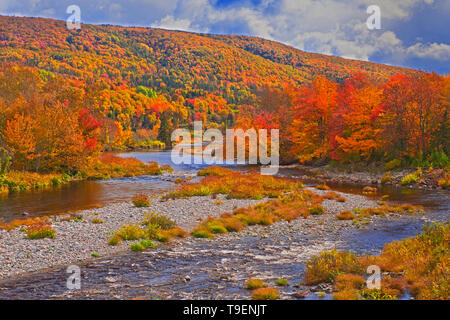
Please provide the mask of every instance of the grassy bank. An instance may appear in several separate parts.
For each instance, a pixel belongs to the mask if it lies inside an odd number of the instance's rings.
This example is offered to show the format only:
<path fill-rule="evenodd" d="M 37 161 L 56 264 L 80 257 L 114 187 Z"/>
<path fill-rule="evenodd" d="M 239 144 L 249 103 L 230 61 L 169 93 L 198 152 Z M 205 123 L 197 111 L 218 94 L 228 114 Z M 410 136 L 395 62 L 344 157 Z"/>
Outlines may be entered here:
<path fill-rule="evenodd" d="M 170 171 L 173 169 L 168 166 L 160 166 L 155 162 L 151 162 L 146 164 L 134 158 L 122 158 L 109 153 L 103 153 L 96 157 L 90 160 L 88 165 L 76 171 L 63 173 L 40 173 L 25 171 L 9 171 L 0 176 L 0 195 L 6 195 L 12 192 L 18 192 L 32 190 L 38 190 L 61 185 L 73 181 L 89 179 L 105 179 L 136 176 L 143 175 L 160 175 L 165 171 Z"/>
<path fill-rule="evenodd" d="M 415 237 L 393 242 L 385 246 L 381 254 L 377 256 L 366 256 L 358 257 L 352 253 L 344 251 L 326 251 L 315 257 L 308 262 L 305 278 L 305 284 L 312 285 L 322 283 L 332 283 L 334 287 L 334 299 L 351 300 L 363 299 L 378 300 L 397 299 L 408 291 L 417 299 L 432 300 L 450 299 L 450 281 L 449 272 L 450 253 L 449 249 L 450 237 L 450 223 L 440 223 L 425 226 L 422 233 Z M 374 265 L 378 266 L 383 274 L 380 289 L 367 289 L 365 280 L 367 267 Z"/>

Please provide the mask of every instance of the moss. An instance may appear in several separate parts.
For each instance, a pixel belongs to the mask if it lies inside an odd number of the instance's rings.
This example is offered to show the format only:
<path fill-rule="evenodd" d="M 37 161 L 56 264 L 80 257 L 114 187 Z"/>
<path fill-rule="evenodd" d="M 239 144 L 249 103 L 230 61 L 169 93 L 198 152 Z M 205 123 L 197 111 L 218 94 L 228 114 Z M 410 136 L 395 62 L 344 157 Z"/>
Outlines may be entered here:
<path fill-rule="evenodd" d="M 280 278 L 276 280 L 275 283 L 276 285 L 281 286 L 287 286 L 289 285 L 289 281 L 287 279 L 283 278 Z"/>
<path fill-rule="evenodd" d="M 140 242 L 136 243 L 131 243 L 130 245 L 130 249 L 133 251 L 140 251 L 145 250 L 149 248 L 157 246 L 150 240 L 141 240 Z"/>

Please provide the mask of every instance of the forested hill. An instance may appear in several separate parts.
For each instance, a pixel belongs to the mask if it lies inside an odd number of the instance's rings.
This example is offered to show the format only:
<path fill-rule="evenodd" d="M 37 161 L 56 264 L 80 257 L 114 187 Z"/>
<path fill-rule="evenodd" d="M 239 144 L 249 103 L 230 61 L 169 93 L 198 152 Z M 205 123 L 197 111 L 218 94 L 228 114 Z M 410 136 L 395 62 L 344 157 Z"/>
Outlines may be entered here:
<path fill-rule="evenodd" d="M 218 91 L 230 103 L 238 104 L 247 100 L 256 87 L 264 83 L 279 84 L 285 81 L 291 81 L 295 84 L 310 82 L 315 75 L 324 75 L 334 80 L 341 80 L 349 77 L 356 72 L 366 72 L 371 79 L 384 80 L 398 72 L 405 73 L 407 69 L 304 52 L 282 44 L 258 38 L 238 36 L 218 36 L 148 28 L 136 28 L 109 26 L 82 25 L 81 31 L 69 31 L 64 22 L 50 19 L 0 16 L 0 61 L 18 62 L 44 70 L 65 75 L 83 80 L 105 79 L 115 84 L 125 84 L 135 88 L 140 85 L 172 93 L 178 88 L 195 95 L 195 89 L 204 89 L 211 92 Z"/>
<path fill-rule="evenodd" d="M 80 158 L 87 158 L 102 151 L 170 144 L 172 130 L 181 127 L 192 128 L 193 121 L 201 120 L 206 128 L 226 129 L 230 127 L 280 129 L 281 155 L 286 161 L 328 159 L 345 161 L 383 159 L 426 159 L 433 154 L 445 155 L 448 151 L 449 132 L 448 121 L 450 78 L 408 69 L 305 52 L 276 42 L 253 37 L 202 34 L 137 27 L 82 25 L 81 30 L 67 30 L 65 21 L 37 18 L 0 16 L 0 147 L 12 156 L 13 167 L 32 170 L 62 170 L 80 167 Z"/>

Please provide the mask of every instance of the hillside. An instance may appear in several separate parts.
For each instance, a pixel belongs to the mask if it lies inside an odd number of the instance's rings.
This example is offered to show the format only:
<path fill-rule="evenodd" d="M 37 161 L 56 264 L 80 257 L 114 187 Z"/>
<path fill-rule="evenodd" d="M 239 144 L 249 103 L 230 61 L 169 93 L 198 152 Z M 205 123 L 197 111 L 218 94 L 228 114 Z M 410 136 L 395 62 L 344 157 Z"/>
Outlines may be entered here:
<path fill-rule="evenodd" d="M 349 77 L 356 72 L 366 72 L 371 79 L 385 80 L 396 73 L 406 73 L 407 69 L 304 52 L 282 44 L 258 38 L 237 36 L 219 36 L 146 28 L 128 28 L 113 26 L 83 25 L 80 32 L 70 31 L 65 27 L 65 22 L 39 18 L 21 18 L 0 16 L 0 57 L 2 61 L 18 62 L 41 69 L 83 80 L 104 78 L 115 84 L 126 84 L 132 87 L 141 85 L 172 93 L 177 89 L 192 91 L 195 87 L 211 92 L 218 91 L 230 103 L 241 103 L 263 82 L 278 84 L 285 81 L 291 81 L 297 84 L 311 81 L 314 75 L 324 75 L 335 80 L 341 80 Z"/>
<path fill-rule="evenodd" d="M 205 126 L 223 129 L 231 127 L 280 128 L 282 156 L 294 160 L 335 159 L 339 160 L 360 159 L 409 158 L 448 150 L 448 79 L 408 69 L 305 52 L 283 44 L 255 37 L 200 34 L 149 28 L 83 25 L 80 31 L 69 31 L 64 22 L 50 19 L 0 16 L 0 134 L 0 141 L 11 154 L 19 153 L 24 168 L 41 168 L 42 150 L 47 148 L 51 122 L 34 120 L 48 118 L 49 107 L 58 121 L 73 120 L 64 127 L 69 131 L 53 135 L 70 135 L 72 139 L 58 142 L 58 148 L 64 148 L 64 144 L 71 140 L 78 160 L 80 152 L 87 155 L 103 150 L 158 146 L 162 143 L 170 144 L 170 133 L 177 127 L 191 127 L 193 120 L 202 120 Z M 52 147 L 46 160 L 52 158 L 56 147 Z M 30 135 L 29 141 L 23 141 L 26 134 Z M 63 168 L 73 166 L 63 162 Z M 50 169 L 56 165 L 48 161 Z"/>

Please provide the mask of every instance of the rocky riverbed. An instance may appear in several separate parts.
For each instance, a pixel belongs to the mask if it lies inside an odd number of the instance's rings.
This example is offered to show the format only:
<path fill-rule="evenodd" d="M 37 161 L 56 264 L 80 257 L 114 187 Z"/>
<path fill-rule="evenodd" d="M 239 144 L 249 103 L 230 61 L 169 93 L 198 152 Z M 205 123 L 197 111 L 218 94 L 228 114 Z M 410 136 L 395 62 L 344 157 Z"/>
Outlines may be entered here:
<path fill-rule="evenodd" d="M 248 298 L 250 293 L 243 288 L 245 280 L 252 277 L 267 279 L 272 285 L 275 279 L 282 277 L 290 281 L 290 285 L 279 289 L 283 298 L 295 298 L 308 297 L 315 292 L 330 292 L 331 287 L 304 287 L 297 283 L 302 280 L 305 261 L 322 250 L 335 248 L 355 249 L 348 240 L 356 228 L 351 221 L 336 220 L 335 214 L 345 209 L 372 207 L 376 206 L 376 202 L 364 196 L 340 193 L 348 200 L 343 203 L 325 199 L 323 205 L 327 212 L 323 215 L 302 218 L 289 222 L 280 222 L 267 227 L 253 226 L 241 232 L 222 235 L 211 240 L 190 238 L 177 241 L 138 253 L 130 253 L 128 243 L 116 248 L 106 245 L 110 230 L 116 230 L 125 223 L 139 223 L 143 217 L 143 211 L 154 210 L 164 213 L 176 221 L 180 227 L 190 230 L 199 220 L 209 216 L 229 212 L 236 207 L 244 207 L 261 201 L 239 200 L 227 200 L 219 196 L 223 204 L 219 206 L 213 197 L 199 197 L 161 202 L 155 198 L 150 209 L 137 209 L 128 203 L 116 204 L 98 209 L 81 212 L 84 218 L 81 222 L 58 221 L 53 224 L 58 236 L 54 239 L 29 240 L 19 231 L 1 232 L 0 251 L 5 258 L 0 263 L 0 298 L 74 298 L 127 299 L 135 297 L 173 299 L 237 299 Z M 421 217 L 390 216 L 386 217 L 375 217 L 371 224 L 359 227 L 358 232 L 364 232 L 394 224 L 410 224 L 412 219 L 425 219 Z M 66 287 L 66 266 L 74 263 L 80 265 L 82 272 L 82 290 L 69 291 Z M 367 243 L 362 252 L 378 253 L 381 246 Z M 92 224 L 88 221 L 94 216 L 106 220 L 105 224 Z M 100 258 L 95 259 L 90 256 L 92 252 L 100 253 Z M 43 272 L 42 268 L 53 268 Z M 314 190 L 320 194 L 326 191 Z M 46 288 L 40 291 L 36 286 Z"/>
<path fill-rule="evenodd" d="M 129 250 L 129 244 L 125 243 L 119 246 L 111 246 L 107 244 L 112 232 L 116 231 L 126 224 L 138 224 L 145 218 L 143 213 L 155 211 L 165 214 L 177 223 L 179 227 L 188 230 L 192 229 L 199 221 L 209 216 L 218 216 L 225 212 L 230 212 L 235 208 L 245 207 L 261 202 L 253 200 L 222 199 L 223 204 L 218 205 L 216 201 L 210 197 L 194 197 L 187 199 L 181 199 L 161 201 L 158 196 L 153 196 L 151 205 L 146 208 L 137 208 L 129 202 L 113 204 L 100 208 L 82 211 L 76 213 L 77 220 L 66 221 L 67 216 L 57 216 L 52 219 L 52 226 L 57 236 L 53 239 L 45 239 L 33 240 L 27 239 L 26 234 L 18 228 L 10 231 L 0 229 L 0 279 L 19 275 L 29 272 L 61 265 L 93 259 L 92 253 L 102 256 L 117 254 Z M 95 224 L 91 222 L 93 218 L 101 219 L 105 222 Z"/>
<path fill-rule="evenodd" d="M 414 173 L 417 170 L 407 169 L 391 171 L 387 180 L 385 170 L 379 167 L 375 167 L 370 170 L 366 168 L 363 170 L 349 168 L 337 168 L 329 165 L 317 166 L 310 166 L 297 164 L 280 166 L 280 170 L 293 170 L 290 176 L 294 176 L 300 179 L 307 180 L 331 183 L 342 183 L 358 185 L 384 185 L 397 187 L 401 186 L 401 180 L 407 175 Z M 445 176 L 445 171 L 441 169 L 429 171 L 424 170 L 423 174 L 417 182 L 401 187 L 426 190 L 445 189 L 438 185 L 438 181 Z"/>

